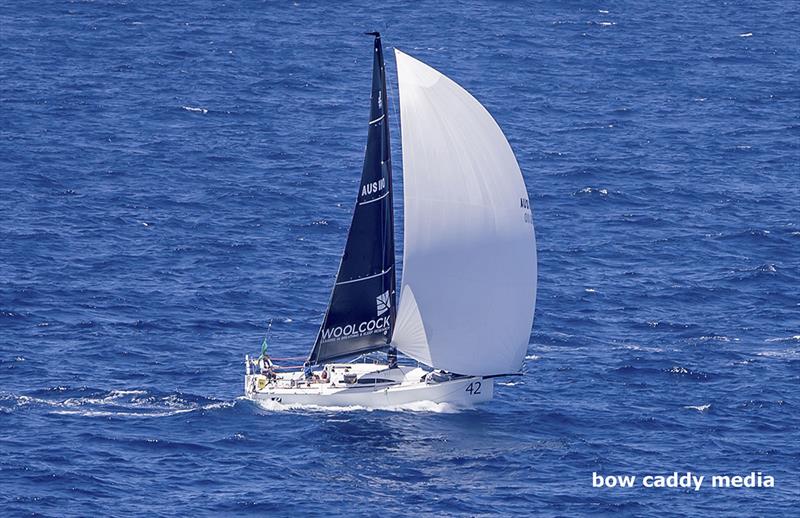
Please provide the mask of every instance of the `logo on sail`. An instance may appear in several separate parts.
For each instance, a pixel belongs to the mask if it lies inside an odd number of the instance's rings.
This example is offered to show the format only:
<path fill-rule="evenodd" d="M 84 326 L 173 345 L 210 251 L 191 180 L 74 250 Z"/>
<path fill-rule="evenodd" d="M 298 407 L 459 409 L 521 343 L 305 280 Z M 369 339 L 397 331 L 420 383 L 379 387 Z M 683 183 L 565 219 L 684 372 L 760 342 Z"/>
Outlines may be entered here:
<path fill-rule="evenodd" d="M 390 316 L 389 315 L 368 321 L 357 324 L 349 324 L 332 328 L 327 328 L 322 331 L 322 342 L 343 340 L 358 337 L 385 332 L 390 327 Z M 384 311 L 388 311 L 388 306 Z"/>
<path fill-rule="evenodd" d="M 380 316 L 389 311 L 390 307 L 390 297 L 388 289 L 387 291 L 377 297 L 376 296 L 377 316 Z"/>

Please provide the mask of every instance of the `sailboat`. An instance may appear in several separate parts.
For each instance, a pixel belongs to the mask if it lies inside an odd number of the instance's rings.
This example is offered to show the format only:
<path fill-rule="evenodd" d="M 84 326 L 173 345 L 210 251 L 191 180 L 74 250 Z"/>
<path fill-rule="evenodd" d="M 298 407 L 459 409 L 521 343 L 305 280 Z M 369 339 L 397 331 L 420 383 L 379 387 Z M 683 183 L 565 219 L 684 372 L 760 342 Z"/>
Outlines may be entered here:
<path fill-rule="evenodd" d="M 380 33 L 366 33 L 374 36 L 372 91 L 365 158 L 352 222 L 327 309 L 313 346 L 303 367 L 284 372 L 264 353 L 258 358 L 245 357 L 245 397 L 289 405 L 392 407 L 423 401 L 467 406 L 493 398 L 495 377 L 520 374 L 533 322 L 537 283 L 537 257 L 531 207 L 523 177 L 508 141 L 491 115 L 471 94 L 439 71 L 396 49 L 403 168 L 404 236 L 402 280 L 397 290 L 391 147 L 384 56 Z"/>

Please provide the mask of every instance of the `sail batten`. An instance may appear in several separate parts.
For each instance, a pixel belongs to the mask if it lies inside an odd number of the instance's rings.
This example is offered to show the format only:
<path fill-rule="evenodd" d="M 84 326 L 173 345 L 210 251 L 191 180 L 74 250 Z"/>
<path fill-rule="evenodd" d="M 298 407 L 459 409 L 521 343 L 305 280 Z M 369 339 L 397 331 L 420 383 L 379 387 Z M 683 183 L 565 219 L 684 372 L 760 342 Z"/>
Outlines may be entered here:
<path fill-rule="evenodd" d="M 536 296 L 536 249 L 529 198 L 516 158 L 501 130 L 487 110 L 463 88 L 428 65 L 396 50 L 399 86 L 404 188 L 404 254 L 400 301 L 393 343 L 401 352 L 427 365 L 456 373 L 485 376 L 511 373 L 520 370 L 528 344 Z"/>
<path fill-rule="evenodd" d="M 380 36 L 375 33 L 372 86 L 367 145 L 359 190 L 347 239 L 329 304 L 309 358 L 312 363 L 322 363 L 336 359 L 385 348 L 390 340 L 396 315 L 396 297 L 394 231 L 391 153 L 386 97 L 386 84 L 383 51 Z"/>

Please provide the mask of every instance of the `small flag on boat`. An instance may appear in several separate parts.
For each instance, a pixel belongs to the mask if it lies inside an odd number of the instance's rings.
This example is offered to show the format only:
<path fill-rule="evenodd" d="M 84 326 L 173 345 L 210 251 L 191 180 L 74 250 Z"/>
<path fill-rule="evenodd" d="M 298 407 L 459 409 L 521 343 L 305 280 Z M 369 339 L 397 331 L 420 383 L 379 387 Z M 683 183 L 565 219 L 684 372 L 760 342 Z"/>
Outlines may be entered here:
<path fill-rule="evenodd" d="M 261 354 L 260 358 L 262 358 L 266 357 L 267 350 L 268 346 L 268 339 L 271 328 L 272 323 L 272 319 L 270 319 L 268 326 L 268 328 L 263 339 L 261 346 Z"/>

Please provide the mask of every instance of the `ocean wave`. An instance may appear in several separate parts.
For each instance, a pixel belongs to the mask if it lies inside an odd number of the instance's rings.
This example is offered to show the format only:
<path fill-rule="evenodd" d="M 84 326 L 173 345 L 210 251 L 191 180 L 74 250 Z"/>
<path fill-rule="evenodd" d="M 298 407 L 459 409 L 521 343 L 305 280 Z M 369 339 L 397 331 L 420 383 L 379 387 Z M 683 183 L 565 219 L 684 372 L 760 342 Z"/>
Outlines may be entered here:
<path fill-rule="evenodd" d="M 714 342 L 729 342 L 732 340 L 728 337 L 723 335 L 708 335 L 706 336 L 702 336 L 697 339 L 700 342 L 707 342 L 711 341 Z M 738 339 L 734 338 L 733 341 L 738 341 Z"/>
<path fill-rule="evenodd" d="M 63 415 L 76 415 L 88 417 L 163 417 L 199 411 L 211 411 L 232 407 L 236 402 L 215 400 L 179 393 L 161 394 L 145 390 L 136 389 L 101 391 L 89 389 L 73 389 L 59 387 L 37 392 L 36 396 L 23 394 L 17 395 L 8 393 L 0 395 L 0 406 L 6 414 L 20 409 L 41 408 L 52 414 Z M 48 392 L 63 393 L 78 393 L 70 397 L 48 397 Z"/>
<path fill-rule="evenodd" d="M 695 371 L 691 369 L 678 365 L 677 365 L 663 371 L 668 374 L 691 379 L 699 381 L 706 381 L 713 377 L 709 374 L 701 371 Z"/>
<path fill-rule="evenodd" d="M 737 281 L 750 281 L 778 277 L 783 274 L 777 265 L 772 263 L 765 263 L 763 264 L 749 268 L 739 268 L 730 270 L 725 277 L 730 280 Z"/>
<path fill-rule="evenodd" d="M 723 233 L 718 236 L 721 239 L 725 240 L 746 238 L 751 239 L 768 239 L 772 235 L 770 230 L 754 228 L 749 228 L 733 232 Z"/>
<path fill-rule="evenodd" d="M 784 350 L 772 350 L 756 352 L 755 354 L 758 356 L 769 358 L 788 359 L 792 360 L 796 359 L 800 359 L 800 350 L 796 349 L 788 349 Z"/>
<path fill-rule="evenodd" d="M 711 407 L 711 406 L 710 402 L 709 404 L 699 405 L 694 406 L 690 405 L 688 406 L 684 406 L 685 409 L 690 409 L 698 411 L 703 413 L 709 411 Z"/>
<path fill-rule="evenodd" d="M 646 321 L 647 326 L 653 328 L 659 329 L 674 330 L 685 330 L 695 326 L 693 324 L 684 323 L 678 322 L 673 322 L 664 320 L 662 321 L 656 320 Z"/>
<path fill-rule="evenodd" d="M 181 108 L 187 111 L 192 112 L 206 114 L 208 113 L 208 109 L 201 107 L 196 107 L 185 105 Z"/>
<path fill-rule="evenodd" d="M 763 264 L 755 268 L 754 271 L 768 273 L 777 273 L 777 268 L 774 264 L 768 263 L 767 264 Z"/>
<path fill-rule="evenodd" d="M 608 197 L 609 193 L 608 189 L 604 188 L 585 187 L 573 193 L 574 196 L 587 195 L 594 195 L 602 197 Z"/>
<path fill-rule="evenodd" d="M 620 347 L 615 347 L 615 349 L 619 349 L 619 348 L 636 351 L 651 352 L 664 352 L 664 348 L 646 346 L 635 344 L 627 344 Z"/>
<path fill-rule="evenodd" d="M 784 337 L 770 338 L 765 340 L 765 342 L 773 343 L 775 342 L 779 343 L 792 342 L 800 342 L 800 335 L 793 335 L 788 337 Z"/>

